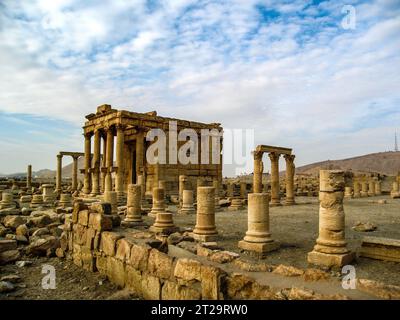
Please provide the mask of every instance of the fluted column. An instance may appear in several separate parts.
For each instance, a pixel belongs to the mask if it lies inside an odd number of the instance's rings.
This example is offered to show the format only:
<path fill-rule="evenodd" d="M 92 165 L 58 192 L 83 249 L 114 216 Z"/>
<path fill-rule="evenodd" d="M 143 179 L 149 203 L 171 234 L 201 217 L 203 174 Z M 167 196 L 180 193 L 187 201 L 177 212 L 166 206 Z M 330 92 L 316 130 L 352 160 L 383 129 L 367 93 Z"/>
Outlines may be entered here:
<path fill-rule="evenodd" d="M 294 195 L 294 181 L 295 167 L 294 163 L 295 155 L 284 155 L 284 156 L 286 163 L 286 197 L 285 204 L 287 205 L 291 205 L 295 204 Z"/>
<path fill-rule="evenodd" d="M 78 162 L 79 156 L 73 156 L 73 160 L 72 177 L 72 191 L 76 191 L 77 190 L 78 180 Z"/>
<path fill-rule="evenodd" d="M 100 170 L 100 189 L 101 193 L 104 193 L 105 189 L 105 185 L 106 173 L 104 170 L 106 167 L 106 163 L 107 145 L 107 138 L 106 133 L 103 133 L 102 137 L 103 143 L 102 142 L 103 149 L 101 161 Z"/>
<path fill-rule="evenodd" d="M 100 154 L 101 134 L 99 130 L 96 130 L 94 136 L 94 154 L 93 159 L 92 180 L 92 195 L 98 195 L 100 192 Z"/>
<path fill-rule="evenodd" d="M 273 152 L 269 153 L 269 155 L 271 162 L 271 205 L 273 206 L 280 205 L 280 200 L 279 179 L 279 158 L 280 154 Z"/>
<path fill-rule="evenodd" d="M 84 183 L 83 192 L 86 194 L 90 194 L 91 189 L 90 188 L 91 180 L 90 176 L 91 158 L 91 139 L 92 133 L 85 133 L 84 135 L 85 139 L 84 154 L 85 152 L 84 167 Z"/>
<path fill-rule="evenodd" d="M 56 191 L 57 193 L 61 193 L 62 189 L 62 157 L 64 157 L 60 154 L 58 154 L 57 157 L 57 167 L 56 184 Z"/>
<path fill-rule="evenodd" d="M 108 191 L 112 191 L 112 173 L 113 163 L 114 143 L 114 135 L 113 130 L 110 126 L 107 130 L 106 147 L 106 167 L 105 188 L 104 192 Z"/>
<path fill-rule="evenodd" d="M 261 193 L 262 191 L 262 180 L 263 168 L 263 164 L 262 160 L 263 152 L 258 152 L 254 151 L 253 154 L 254 160 L 254 164 L 253 183 L 253 193 Z"/>

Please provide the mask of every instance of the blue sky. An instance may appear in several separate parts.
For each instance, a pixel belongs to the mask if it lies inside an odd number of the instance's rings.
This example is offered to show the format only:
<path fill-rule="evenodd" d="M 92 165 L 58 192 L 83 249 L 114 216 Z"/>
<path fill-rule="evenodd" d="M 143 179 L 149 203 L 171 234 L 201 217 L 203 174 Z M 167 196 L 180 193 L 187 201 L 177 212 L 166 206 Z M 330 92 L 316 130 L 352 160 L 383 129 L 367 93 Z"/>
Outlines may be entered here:
<path fill-rule="evenodd" d="M 392 149 L 394 130 L 400 131 L 400 2 L 396 0 L 356 1 L 196 1 L 186 0 L 164 1 L 104 1 L 50 0 L 20 1 L 4 0 L 0 5 L 0 173 L 8 173 L 25 170 L 27 164 L 31 162 L 35 169 L 55 168 L 55 154 L 61 150 L 81 151 L 83 147 L 81 131 L 85 115 L 94 111 L 97 105 L 108 103 L 117 108 L 141 112 L 156 110 L 162 115 L 208 122 L 221 122 L 225 128 L 255 129 L 256 144 L 268 144 L 292 147 L 297 155 L 297 165 L 328 159 L 336 159 Z M 342 11 L 344 5 L 353 5 L 356 21 L 354 29 L 343 29 L 342 21 L 347 13 Z"/>

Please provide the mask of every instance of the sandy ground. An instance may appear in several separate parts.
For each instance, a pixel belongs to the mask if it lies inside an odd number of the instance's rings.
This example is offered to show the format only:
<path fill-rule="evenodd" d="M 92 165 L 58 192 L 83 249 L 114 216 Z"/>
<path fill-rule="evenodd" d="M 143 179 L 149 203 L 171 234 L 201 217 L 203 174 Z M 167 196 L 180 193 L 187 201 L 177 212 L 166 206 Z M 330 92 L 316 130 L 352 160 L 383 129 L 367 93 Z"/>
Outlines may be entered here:
<path fill-rule="evenodd" d="M 34 258 L 24 257 L 20 259 L 32 261 L 32 265 L 20 268 L 13 264 L 0 267 L 0 278 L 10 274 L 17 274 L 21 279 L 18 290 L 7 294 L 0 294 L 0 299 L 128 299 L 138 298 L 118 289 L 103 276 L 82 270 L 66 260 L 57 258 Z M 273 265 L 282 264 L 291 265 L 302 268 L 307 268 L 306 254 L 312 250 L 318 233 L 318 199 L 302 197 L 297 199 L 298 205 L 275 207 L 270 208 L 270 228 L 273 238 L 281 242 L 281 249 L 271 253 L 264 261 Z M 364 236 L 374 236 L 400 239 L 400 200 L 393 200 L 386 196 L 369 198 L 345 200 L 346 226 L 346 236 L 350 249 L 355 250 L 359 247 Z M 240 253 L 236 243 L 242 239 L 247 229 L 247 211 L 223 211 L 216 214 L 216 223 L 220 236 L 219 243 L 224 249 Z M 358 278 L 364 278 L 381 281 L 387 284 L 400 285 L 400 264 L 363 258 L 358 258 L 354 264 Z M 41 283 L 44 276 L 41 272 L 44 264 L 55 266 L 57 290 L 43 289 Z M 355 232 L 351 228 L 357 221 L 374 223 L 378 226 L 378 230 L 371 232 Z M 195 215 L 185 216 L 174 215 L 175 224 L 184 227 L 195 227 Z M 371 202 L 380 199 L 386 199 L 388 204 L 379 204 Z M 152 223 L 152 218 L 145 217 L 146 222 Z"/>

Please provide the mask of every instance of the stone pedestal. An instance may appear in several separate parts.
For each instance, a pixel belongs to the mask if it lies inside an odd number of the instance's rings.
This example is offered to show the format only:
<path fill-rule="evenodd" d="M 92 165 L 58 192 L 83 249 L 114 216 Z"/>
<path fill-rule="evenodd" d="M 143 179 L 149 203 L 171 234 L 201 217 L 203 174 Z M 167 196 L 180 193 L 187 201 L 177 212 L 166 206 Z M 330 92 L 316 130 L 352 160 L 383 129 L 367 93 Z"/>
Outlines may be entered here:
<path fill-rule="evenodd" d="M 23 195 L 25 196 L 21 196 L 20 201 L 20 208 L 29 208 L 30 206 L 30 204 L 32 200 L 32 196 L 30 195 Z"/>
<path fill-rule="evenodd" d="M 43 200 L 43 196 L 41 195 L 35 194 L 33 195 L 32 196 L 32 200 L 30 206 L 31 208 L 35 208 L 42 207 L 44 204 Z"/>
<path fill-rule="evenodd" d="M 106 191 L 104 194 L 103 198 L 104 202 L 112 204 L 111 205 L 111 213 L 117 215 L 118 213 L 118 201 L 117 192 L 113 191 Z"/>
<path fill-rule="evenodd" d="M 61 194 L 60 197 L 59 206 L 63 208 L 70 207 L 74 206 L 73 205 L 73 203 L 72 198 L 70 194 Z"/>
<path fill-rule="evenodd" d="M 183 198 L 182 206 L 180 210 L 177 212 L 180 214 L 194 214 L 195 212 L 194 203 L 194 198 L 193 191 L 191 190 L 183 190 L 182 196 Z"/>
<path fill-rule="evenodd" d="M 197 190 L 197 208 L 196 225 L 193 231 L 193 236 L 196 240 L 201 241 L 207 242 L 216 240 L 218 235 L 215 224 L 215 189 L 212 187 L 199 187 Z"/>
<path fill-rule="evenodd" d="M 127 211 L 125 219 L 121 223 L 122 226 L 129 227 L 139 226 L 144 225 L 141 214 L 142 213 L 141 206 L 141 196 L 142 198 L 141 186 L 137 184 L 128 184 L 127 205 Z"/>
<path fill-rule="evenodd" d="M 158 214 L 157 212 L 155 223 L 151 226 L 149 230 L 153 232 L 158 233 L 170 234 L 179 231 L 179 228 L 175 226 L 173 222 L 172 213 L 163 212 L 159 212 Z"/>
<path fill-rule="evenodd" d="M 2 199 L 0 203 L 0 209 L 7 209 L 16 208 L 16 204 L 13 199 L 13 194 L 4 192 L 2 194 Z"/>
<path fill-rule="evenodd" d="M 54 189 L 54 185 L 50 184 L 43 184 L 42 187 L 43 200 L 45 204 L 46 205 L 50 206 L 54 206 L 54 204 L 56 200 L 56 195 Z"/>
<path fill-rule="evenodd" d="M 347 249 L 345 238 L 345 216 L 343 207 L 344 187 L 345 181 L 344 176 L 344 172 L 339 170 L 320 170 L 320 190 L 319 229 L 319 236 L 313 251 L 308 254 L 308 263 L 323 266 L 328 268 L 333 267 L 341 267 L 351 262 L 354 258 L 354 254 Z"/>
<path fill-rule="evenodd" d="M 239 198 L 234 198 L 231 200 L 231 204 L 228 208 L 229 211 L 234 211 L 243 210 L 246 208 L 243 205 L 243 200 Z"/>
<path fill-rule="evenodd" d="M 254 252 L 258 254 L 263 255 L 268 252 L 279 248 L 279 244 L 271 238 L 269 231 L 269 196 L 265 193 L 253 193 L 248 195 L 248 230 L 243 240 L 238 242 L 238 247 L 246 251 Z"/>
<path fill-rule="evenodd" d="M 157 214 L 165 212 L 166 207 L 165 202 L 165 192 L 163 188 L 155 187 L 157 188 L 153 188 L 153 202 L 151 212 L 147 215 L 151 217 L 156 217 Z"/>

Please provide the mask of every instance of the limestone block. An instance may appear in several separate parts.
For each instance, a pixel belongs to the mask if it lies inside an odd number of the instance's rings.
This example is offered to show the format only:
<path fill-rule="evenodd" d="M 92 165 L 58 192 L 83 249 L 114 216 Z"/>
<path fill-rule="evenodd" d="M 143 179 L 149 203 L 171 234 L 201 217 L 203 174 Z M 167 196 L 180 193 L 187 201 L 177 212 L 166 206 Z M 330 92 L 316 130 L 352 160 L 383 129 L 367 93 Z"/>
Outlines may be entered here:
<path fill-rule="evenodd" d="M 388 261 L 400 262 L 400 240 L 396 239 L 383 238 L 379 237 L 364 237 L 361 245 L 360 252 L 359 251 L 361 257 L 365 257 L 373 259 Z"/>
<path fill-rule="evenodd" d="M 93 211 L 96 212 L 100 214 L 111 215 L 112 211 L 111 205 L 110 203 L 102 202 L 96 202 L 98 203 L 93 203 L 90 208 L 92 212 Z"/>
<path fill-rule="evenodd" d="M 112 256 L 108 256 L 107 259 L 107 269 L 106 273 L 110 280 L 114 283 L 119 287 L 123 288 L 125 285 L 125 264 L 121 261 Z"/>
<path fill-rule="evenodd" d="M 148 260 L 148 272 L 160 278 L 166 279 L 170 278 L 172 274 L 173 262 L 173 258 L 161 252 L 156 249 L 151 249 Z"/>
<path fill-rule="evenodd" d="M 17 247 L 17 242 L 14 240 L 0 240 L 0 253 L 6 251 L 11 250 L 15 250 Z"/>
<path fill-rule="evenodd" d="M 221 292 L 221 279 L 224 274 L 222 270 L 218 268 L 212 266 L 208 266 L 202 265 L 201 268 L 201 275 L 202 299 L 207 300 L 223 300 L 223 295 Z"/>
<path fill-rule="evenodd" d="M 26 223 L 26 218 L 19 216 L 14 216 L 8 215 L 10 216 L 6 216 L 3 220 L 3 223 L 6 228 L 10 228 L 14 231 L 17 227 Z"/>
<path fill-rule="evenodd" d="M 184 258 L 180 258 L 179 260 L 178 258 L 174 271 L 174 276 L 178 278 L 182 279 L 186 281 L 190 281 L 194 280 L 201 281 L 201 264 L 199 261 L 191 259 Z"/>
<path fill-rule="evenodd" d="M 102 231 L 109 231 L 113 228 L 111 215 L 104 215 L 100 213 L 92 213 L 94 212 L 90 213 L 89 218 L 88 225 L 97 231 L 101 232 Z"/>
<path fill-rule="evenodd" d="M 162 300 L 200 300 L 201 296 L 200 292 L 190 287 L 184 286 L 174 282 L 170 281 L 165 281 L 165 282 L 162 288 L 161 297 Z"/>
<path fill-rule="evenodd" d="M 142 292 L 144 299 L 149 300 L 160 300 L 161 296 L 161 284 L 159 278 L 156 277 L 145 273 L 142 273 L 142 278 L 141 282 Z"/>
<path fill-rule="evenodd" d="M 129 264 L 134 268 L 138 270 L 145 271 L 147 270 L 147 267 L 149 255 L 151 248 L 150 246 L 146 245 L 142 245 L 132 244 L 129 262 L 127 263 Z"/>
<path fill-rule="evenodd" d="M 120 260 L 124 262 L 125 262 L 129 261 L 131 252 L 132 242 L 129 240 L 125 238 L 123 238 L 117 241 L 117 246 L 116 253 L 115 257 Z"/>
<path fill-rule="evenodd" d="M 102 233 L 101 238 L 100 248 L 102 252 L 103 252 L 108 256 L 114 256 L 116 251 L 116 244 L 118 239 L 120 239 L 124 237 L 122 235 L 115 232 L 106 231 Z"/>
<path fill-rule="evenodd" d="M 142 281 L 142 277 L 141 272 L 130 265 L 126 265 L 125 269 L 126 279 L 126 287 L 130 289 L 133 289 L 136 293 L 141 295 L 142 291 L 141 283 Z"/>
<path fill-rule="evenodd" d="M 86 226 L 88 225 L 89 215 L 89 211 L 87 210 L 82 210 L 79 212 L 78 219 L 78 223 L 82 225 L 82 226 Z"/>
<path fill-rule="evenodd" d="M 0 265 L 2 265 L 13 262 L 19 259 L 20 257 L 20 252 L 17 250 L 8 250 L 6 251 L 0 252 Z"/>
<path fill-rule="evenodd" d="M 92 252 L 90 248 L 85 247 L 81 247 L 81 256 L 83 269 L 84 269 L 91 272 L 95 272 L 96 270 L 96 262 Z"/>

